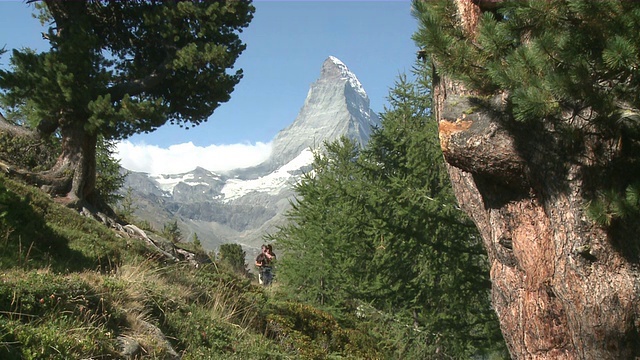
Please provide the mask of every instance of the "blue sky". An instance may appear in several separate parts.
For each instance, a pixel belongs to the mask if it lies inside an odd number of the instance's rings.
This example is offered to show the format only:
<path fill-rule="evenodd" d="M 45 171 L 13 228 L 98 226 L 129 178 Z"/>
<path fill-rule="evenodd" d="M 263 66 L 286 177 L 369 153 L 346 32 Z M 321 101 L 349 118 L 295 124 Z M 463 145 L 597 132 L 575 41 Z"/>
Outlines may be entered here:
<path fill-rule="evenodd" d="M 370 97 L 372 110 L 383 112 L 388 92 L 400 73 L 410 72 L 417 50 L 410 37 L 417 28 L 416 20 L 410 15 L 410 1 L 255 1 L 256 12 L 253 20 L 240 36 L 248 46 L 236 63 L 236 68 L 243 68 L 244 77 L 231 96 L 231 100 L 218 108 L 206 123 L 188 130 L 167 124 L 153 133 L 133 136 L 119 146 L 119 154 L 123 166 L 130 170 L 154 173 L 176 173 L 190 171 L 198 165 L 213 171 L 250 166 L 262 161 L 270 151 L 269 143 L 278 132 L 293 122 L 304 101 L 310 86 L 319 76 L 321 65 L 327 57 L 334 56 L 343 61 L 358 78 Z M 21 1 L 0 1 L 0 45 L 10 49 L 24 46 L 46 50 L 47 44 L 40 37 L 42 29 L 38 21 L 31 17 L 31 9 Z M 0 60 L 0 66 L 5 66 L 9 61 L 6 53 Z"/>

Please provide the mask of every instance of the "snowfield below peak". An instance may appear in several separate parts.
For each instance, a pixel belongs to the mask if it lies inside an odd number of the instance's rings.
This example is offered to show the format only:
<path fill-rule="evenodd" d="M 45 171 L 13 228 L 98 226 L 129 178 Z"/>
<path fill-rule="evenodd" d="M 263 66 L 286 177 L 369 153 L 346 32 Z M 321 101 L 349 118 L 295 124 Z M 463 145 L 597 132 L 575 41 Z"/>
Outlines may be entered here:
<path fill-rule="evenodd" d="M 179 183 L 183 182 L 183 183 L 191 185 L 197 185 L 189 181 L 195 178 L 194 174 L 190 173 L 175 175 L 149 175 L 150 179 L 154 180 L 159 186 L 160 189 L 168 195 L 165 196 L 170 196 L 173 192 L 174 187 Z M 201 183 L 205 185 L 207 183 Z"/>
<path fill-rule="evenodd" d="M 288 163 L 275 171 L 269 174 L 256 179 L 248 180 L 232 179 L 228 179 L 221 191 L 224 196 L 223 201 L 227 202 L 244 196 L 251 192 L 263 192 L 272 195 L 277 195 L 283 188 L 294 185 L 295 177 L 297 171 L 304 167 L 312 164 L 313 160 L 313 151 L 310 149 L 304 149 L 298 156 Z"/>

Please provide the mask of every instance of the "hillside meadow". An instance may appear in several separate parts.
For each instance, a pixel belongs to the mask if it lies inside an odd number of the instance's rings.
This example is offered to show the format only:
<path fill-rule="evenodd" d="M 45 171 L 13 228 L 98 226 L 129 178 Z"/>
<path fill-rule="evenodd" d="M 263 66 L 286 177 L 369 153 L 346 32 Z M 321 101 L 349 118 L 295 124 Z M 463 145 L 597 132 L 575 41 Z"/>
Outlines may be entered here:
<path fill-rule="evenodd" d="M 172 244 L 177 249 L 205 260 L 199 263 L 167 257 L 166 252 L 143 238 L 85 216 L 56 202 L 39 190 L 0 175 L 0 358 L 5 359 L 361 359 L 390 359 L 402 344 L 401 339 L 391 339 L 381 331 L 391 319 L 375 318 L 344 318 L 339 321 L 324 311 L 294 301 L 280 290 L 277 283 L 267 288 L 261 286 L 250 275 L 235 273 L 225 264 L 211 260 L 213 256 L 184 243 Z"/>

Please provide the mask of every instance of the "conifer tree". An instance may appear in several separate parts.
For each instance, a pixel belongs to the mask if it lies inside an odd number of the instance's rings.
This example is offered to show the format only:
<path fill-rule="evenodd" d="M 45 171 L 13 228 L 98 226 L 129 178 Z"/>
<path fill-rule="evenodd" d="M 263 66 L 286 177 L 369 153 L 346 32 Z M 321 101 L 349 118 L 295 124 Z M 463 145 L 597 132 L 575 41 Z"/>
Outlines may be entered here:
<path fill-rule="evenodd" d="M 168 122 L 189 128 L 205 121 L 219 105 L 229 100 L 230 94 L 243 75 L 241 70 L 231 71 L 237 58 L 245 48 L 238 34 L 249 24 L 254 10 L 250 1 L 209 2 L 199 1 L 156 1 L 128 2 L 95 0 L 89 1 L 65 1 L 45 0 L 36 4 L 42 23 L 51 25 L 43 35 L 52 47 L 40 53 L 26 49 L 13 51 L 10 61 L 10 70 L 0 70 L 1 102 L 6 110 L 19 110 L 27 105 L 33 110 L 28 112 L 38 124 L 32 129 L 41 137 L 59 136 L 61 143 L 61 153 L 55 165 L 48 171 L 23 177 L 45 186 L 52 195 L 65 196 L 69 205 L 100 204 L 95 192 L 96 178 L 96 148 L 98 137 L 102 136 L 106 141 L 122 139 L 136 133 L 151 132 Z"/>
<path fill-rule="evenodd" d="M 502 349 L 502 344 L 497 321 L 489 302 L 489 285 L 486 258 L 474 226 L 456 205 L 438 144 L 435 124 L 430 115 L 430 79 L 426 75 L 414 83 L 401 76 L 389 97 L 391 106 L 382 116 L 382 127 L 375 130 L 366 148 L 361 150 L 347 140 L 326 144 L 326 152 L 316 154 L 313 170 L 295 187 L 297 198 L 287 216 L 291 222 L 271 237 L 285 250 L 280 263 L 280 277 L 283 284 L 303 300 L 337 310 L 350 311 L 350 304 L 367 303 L 395 317 L 404 319 L 418 330 L 404 337 L 406 348 L 395 355 L 400 357 L 435 356 L 467 357 Z M 424 75 L 426 71 L 420 69 L 416 74 Z"/>
<path fill-rule="evenodd" d="M 437 137 L 437 126 L 431 115 L 431 82 L 428 64 L 418 63 L 414 69 L 415 81 L 409 82 L 405 76 L 401 76 L 389 96 L 390 107 L 382 115 L 382 127 L 375 131 L 361 157 L 369 190 L 366 196 L 377 201 L 378 205 L 371 208 L 369 217 L 375 220 L 375 230 L 380 233 L 373 261 L 376 265 L 372 275 L 376 276 L 379 294 L 371 300 L 380 306 L 387 303 L 389 312 L 401 310 L 413 315 L 414 324 L 433 336 L 425 341 L 427 353 L 458 358 L 466 358 L 480 353 L 501 350 L 502 342 L 497 322 L 489 301 L 490 284 L 488 280 L 487 263 L 479 235 L 470 220 L 457 206 L 444 164 Z"/>
<path fill-rule="evenodd" d="M 246 261 L 245 263 L 246 254 L 241 245 L 232 243 L 227 243 L 225 244 L 221 244 L 218 251 L 217 260 L 222 264 L 228 267 L 232 271 L 242 275 L 246 275 L 248 271 Z"/>
<path fill-rule="evenodd" d="M 295 185 L 296 197 L 288 214 L 289 223 L 270 236 L 270 240 L 275 240 L 287 254 L 279 259 L 279 277 L 289 288 L 294 289 L 300 298 L 329 309 L 342 309 L 348 300 L 354 298 L 362 285 L 364 271 L 370 261 L 366 261 L 370 254 L 370 245 L 362 240 L 366 225 L 362 211 L 358 211 L 358 202 L 353 200 L 357 191 L 359 171 L 355 164 L 358 152 L 357 145 L 348 139 L 343 139 L 332 143 L 325 144 L 326 154 L 315 152 L 313 170 L 305 174 L 299 183 Z"/>
<path fill-rule="evenodd" d="M 198 235 L 194 231 L 192 238 L 192 242 L 194 246 L 198 249 L 202 249 L 202 244 L 200 239 Z"/>
<path fill-rule="evenodd" d="M 98 196 L 112 206 L 123 200 L 124 196 L 120 195 L 119 191 L 123 186 L 125 182 L 126 174 L 120 172 L 121 168 L 119 160 L 115 159 L 114 155 L 115 149 L 115 141 L 107 141 L 100 137 L 97 142 L 96 157 L 96 189 Z"/>
<path fill-rule="evenodd" d="M 182 233 L 177 222 L 177 220 L 172 221 L 165 223 L 163 227 L 162 234 L 164 236 L 171 241 L 175 243 L 181 242 L 182 240 Z"/>

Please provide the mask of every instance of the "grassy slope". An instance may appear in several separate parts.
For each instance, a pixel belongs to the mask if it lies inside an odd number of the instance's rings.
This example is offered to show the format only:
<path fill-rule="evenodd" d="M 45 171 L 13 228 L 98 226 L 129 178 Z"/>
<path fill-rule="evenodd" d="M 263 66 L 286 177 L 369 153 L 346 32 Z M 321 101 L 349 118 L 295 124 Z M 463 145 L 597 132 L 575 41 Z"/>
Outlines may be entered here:
<path fill-rule="evenodd" d="M 330 315 L 306 305 L 282 300 L 276 285 L 266 289 L 255 284 L 249 279 L 221 270 L 214 264 L 196 268 L 186 263 L 168 263 L 142 241 L 122 236 L 96 221 L 57 204 L 39 190 L 19 184 L 0 175 L 0 246 L 0 359 L 102 359 L 123 358 L 123 348 L 135 344 L 129 352 L 137 351 L 138 359 L 168 359 L 180 356 L 184 359 L 284 359 L 383 358 L 376 340 L 359 330 L 342 326 Z"/>

